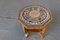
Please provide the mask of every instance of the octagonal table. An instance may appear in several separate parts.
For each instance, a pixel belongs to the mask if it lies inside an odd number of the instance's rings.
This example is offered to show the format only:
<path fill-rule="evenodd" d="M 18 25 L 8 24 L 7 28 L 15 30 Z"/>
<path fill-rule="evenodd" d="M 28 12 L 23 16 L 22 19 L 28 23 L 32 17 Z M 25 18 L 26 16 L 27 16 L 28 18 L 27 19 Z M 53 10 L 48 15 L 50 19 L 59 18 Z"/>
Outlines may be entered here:
<path fill-rule="evenodd" d="M 48 8 L 41 5 L 32 5 L 30 6 L 24 7 L 23 9 L 19 11 L 18 18 L 18 22 L 22 24 L 23 30 L 25 34 L 25 37 L 28 37 L 31 32 L 38 32 L 40 35 L 42 39 L 45 35 L 45 33 L 44 35 L 46 28 L 47 30 L 47 25 L 52 19 L 51 13 L 49 9 Z"/>

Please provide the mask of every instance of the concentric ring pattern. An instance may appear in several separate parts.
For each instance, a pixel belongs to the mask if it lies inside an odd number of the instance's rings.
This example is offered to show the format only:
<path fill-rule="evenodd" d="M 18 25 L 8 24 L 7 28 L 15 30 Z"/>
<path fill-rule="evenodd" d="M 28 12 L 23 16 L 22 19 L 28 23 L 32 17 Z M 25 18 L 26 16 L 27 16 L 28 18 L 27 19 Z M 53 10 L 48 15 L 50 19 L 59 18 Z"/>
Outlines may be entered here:
<path fill-rule="evenodd" d="M 22 10 L 19 15 L 20 15 L 19 18 L 21 20 L 26 24 L 29 25 L 37 25 L 41 26 L 45 24 L 50 18 L 51 16 L 50 17 L 50 12 L 48 11 L 49 10 L 41 6 L 29 6 L 27 7 L 26 7 L 23 9 Z"/>

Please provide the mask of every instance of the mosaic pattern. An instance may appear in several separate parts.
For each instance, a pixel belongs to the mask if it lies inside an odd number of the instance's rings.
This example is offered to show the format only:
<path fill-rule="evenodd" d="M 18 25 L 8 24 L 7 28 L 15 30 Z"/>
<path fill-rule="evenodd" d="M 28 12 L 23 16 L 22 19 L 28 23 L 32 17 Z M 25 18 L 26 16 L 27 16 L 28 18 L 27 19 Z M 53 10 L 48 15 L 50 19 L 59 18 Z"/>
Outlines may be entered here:
<path fill-rule="evenodd" d="M 41 6 L 30 6 L 25 8 L 21 11 L 20 16 L 20 20 L 21 20 L 28 25 L 40 25 L 40 26 L 44 25 L 44 23 L 48 21 L 50 19 L 50 15 L 48 10 L 45 8 Z"/>

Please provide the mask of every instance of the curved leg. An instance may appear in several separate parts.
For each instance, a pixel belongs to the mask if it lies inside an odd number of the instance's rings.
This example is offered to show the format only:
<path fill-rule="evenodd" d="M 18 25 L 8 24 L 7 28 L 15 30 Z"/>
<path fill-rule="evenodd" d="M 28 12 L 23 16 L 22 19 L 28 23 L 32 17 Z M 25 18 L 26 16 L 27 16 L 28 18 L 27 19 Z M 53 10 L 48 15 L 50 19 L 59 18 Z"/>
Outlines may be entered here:
<path fill-rule="evenodd" d="M 48 27 L 46 27 L 42 29 L 39 33 L 42 39 L 43 38 L 45 37 L 45 32 L 47 28 Z"/>
<path fill-rule="evenodd" d="M 26 28 L 24 31 L 25 31 L 25 37 L 27 38 L 29 36 L 30 32 L 30 30 L 29 32 Z"/>

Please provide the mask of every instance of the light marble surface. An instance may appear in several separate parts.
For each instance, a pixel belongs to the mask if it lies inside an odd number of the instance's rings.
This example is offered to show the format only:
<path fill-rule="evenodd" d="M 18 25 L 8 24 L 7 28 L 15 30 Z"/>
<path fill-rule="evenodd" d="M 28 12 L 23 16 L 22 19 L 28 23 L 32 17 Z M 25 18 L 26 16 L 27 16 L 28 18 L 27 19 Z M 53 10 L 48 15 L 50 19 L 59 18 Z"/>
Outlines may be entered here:
<path fill-rule="evenodd" d="M 53 17 L 53 21 L 48 25 L 49 27 L 47 31 L 46 32 L 46 38 L 45 36 L 44 40 L 60 40 L 60 0 L 0 0 L 0 40 L 41 40 L 40 36 L 38 34 L 34 33 L 31 34 L 29 38 L 26 39 L 24 36 L 24 35 L 21 25 L 20 26 L 16 19 L 17 17 L 17 10 L 22 10 L 20 9 L 28 5 L 41 5 L 39 4 L 47 5 L 50 9 L 52 11 Z M 35 34 L 36 34 L 36 35 L 35 36 Z"/>

